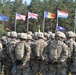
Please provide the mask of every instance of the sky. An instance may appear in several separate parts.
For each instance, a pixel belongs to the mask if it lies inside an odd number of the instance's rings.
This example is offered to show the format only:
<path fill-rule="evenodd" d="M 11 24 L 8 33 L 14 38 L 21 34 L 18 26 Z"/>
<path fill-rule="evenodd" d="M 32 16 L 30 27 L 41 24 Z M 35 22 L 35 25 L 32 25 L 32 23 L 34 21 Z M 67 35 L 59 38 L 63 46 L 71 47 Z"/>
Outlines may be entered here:
<path fill-rule="evenodd" d="M 28 5 L 30 4 L 31 0 L 23 0 L 24 3 L 26 1 Z M 10 0 L 13 1 L 15 0 Z"/>
<path fill-rule="evenodd" d="M 23 0 L 23 2 L 26 1 L 28 5 L 30 4 L 31 0 Z"/>

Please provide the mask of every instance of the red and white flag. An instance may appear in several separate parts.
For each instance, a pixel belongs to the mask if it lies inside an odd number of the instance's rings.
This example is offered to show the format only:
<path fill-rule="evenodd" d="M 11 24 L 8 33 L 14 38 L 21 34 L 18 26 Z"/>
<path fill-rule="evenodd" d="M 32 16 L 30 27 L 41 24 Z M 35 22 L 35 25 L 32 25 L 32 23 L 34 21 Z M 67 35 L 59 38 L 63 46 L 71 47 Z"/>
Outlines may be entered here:
<path fill-rule="evenodd" d="M 62 10 L 57 10 L 57 16 L 60 18 L 67 18 L 68 16 L 68 12 L 60 11 Z"/>
<path fill-rule="evenodd" d="M 6 30 L 10 30 L 7 26 L 5 29 Z"/>
<path fill-rule="evenodd" d="M 27 16 L 16 13 L 16 20 L 25 20 L 25 17 Z"/>
<path fill-rule="evenodd" d="M 29 18 L 34 19 L 38 19 L 38 14 L 33 13 L 29 12 L 28 13 L 28 19 L 31 19 Z"/>

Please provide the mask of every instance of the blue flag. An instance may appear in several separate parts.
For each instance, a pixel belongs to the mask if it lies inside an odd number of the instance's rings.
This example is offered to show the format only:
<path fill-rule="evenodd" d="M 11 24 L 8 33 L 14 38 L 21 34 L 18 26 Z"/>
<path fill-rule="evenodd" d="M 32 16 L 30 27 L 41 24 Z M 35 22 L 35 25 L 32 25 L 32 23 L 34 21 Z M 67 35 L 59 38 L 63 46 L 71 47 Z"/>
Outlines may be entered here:
<path fill-rule="evenodd" d="M 59 31 L 65 31 L 65 28 L 63 27 L 58 26 L 57 28 L 56 26 L 56 30 Z"/>
<path fill-rule="evenodd" d="M 8 21 L 8 17 L 6 16 L 0 15 L 0 20 L 3 21 Z"/>

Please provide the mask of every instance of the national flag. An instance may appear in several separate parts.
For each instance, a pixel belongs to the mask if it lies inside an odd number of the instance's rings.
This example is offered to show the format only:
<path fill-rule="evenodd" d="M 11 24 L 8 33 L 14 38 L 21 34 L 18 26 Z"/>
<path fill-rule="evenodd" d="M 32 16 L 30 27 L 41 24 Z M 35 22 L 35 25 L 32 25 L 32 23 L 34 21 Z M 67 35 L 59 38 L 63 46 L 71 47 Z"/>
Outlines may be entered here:
<path fill-rule="evenodd" d="M 10 30 L 7 26 L 5 29 L 6 30 Z"/>
<path fill-rule="evenodd" d="M 0 20 L 4 21 L 8 21 L 8 17 L 6 16 L 0 15 Z"/>
<path fill-rule="evenodd" d="M 16 13 L 16 20 L 25 20 L 25 17 L 27 16 Z"/>
<path fill-rule="evenodd" d="M 50 18 L 54 19 L 55 18 L 55 14 L 49 13 L 51 12 L 44 11 L 44 18 Z"/>
<path fill-rule="evenodd" d="M 56 29 L 58 31 L 65 31 L 65 28 L 60 26 L 57 26 Z"/>
<path fill-rule="evenodd" d="M 57 10 L 57 14 L 58 18 L 67 18 L 68 16 L 68 12 L 60 11 L 62 10 Z"/>
<path fill-rule="evenodd" d="M 28 19 L 31 19 L 29 18 L 34 19 L 38 19 L 38 14 L 33 13 L 29 12 L 28 13 Z"/>

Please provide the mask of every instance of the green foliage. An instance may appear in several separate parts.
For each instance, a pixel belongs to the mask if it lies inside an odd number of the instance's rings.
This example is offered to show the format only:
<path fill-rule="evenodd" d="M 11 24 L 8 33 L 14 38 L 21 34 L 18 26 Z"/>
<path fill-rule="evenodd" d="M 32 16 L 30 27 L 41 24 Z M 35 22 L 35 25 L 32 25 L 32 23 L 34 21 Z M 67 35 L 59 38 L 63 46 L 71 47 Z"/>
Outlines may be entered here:
<path fill-rule="evenodd" d="M 0 36 L 6 34 L 7 30 L 6 32 L 0 23 Z"/>

